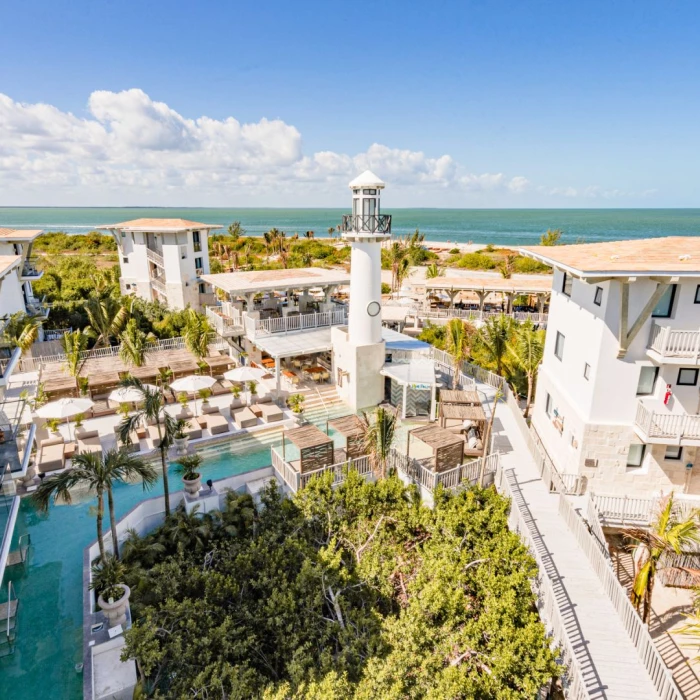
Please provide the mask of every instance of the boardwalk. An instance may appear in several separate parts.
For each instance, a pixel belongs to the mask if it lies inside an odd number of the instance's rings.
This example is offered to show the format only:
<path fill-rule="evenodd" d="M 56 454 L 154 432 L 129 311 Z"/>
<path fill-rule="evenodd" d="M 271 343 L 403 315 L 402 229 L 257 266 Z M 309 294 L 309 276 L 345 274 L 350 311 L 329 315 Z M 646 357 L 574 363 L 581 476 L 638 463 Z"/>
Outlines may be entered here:
<path fill-rule="evenodd" d="M 499 403 L 494 426 L 495 448 L 502 453 L 502 465 L 513 496 L 513 507 L 519 509 L 528 531 L 552 584 L 559 611 L 581 670 L 588 696 L 595 699 L 626 700 L 655 699 L 659 696 L 618 614 L 573 534 L 559 514 L 559 495 L 550 493 L 541 478 L 510 408 L 504 403 Z M 479 385 L 479 389 L 491 399 L 494 391 L 485 385 Z"/>

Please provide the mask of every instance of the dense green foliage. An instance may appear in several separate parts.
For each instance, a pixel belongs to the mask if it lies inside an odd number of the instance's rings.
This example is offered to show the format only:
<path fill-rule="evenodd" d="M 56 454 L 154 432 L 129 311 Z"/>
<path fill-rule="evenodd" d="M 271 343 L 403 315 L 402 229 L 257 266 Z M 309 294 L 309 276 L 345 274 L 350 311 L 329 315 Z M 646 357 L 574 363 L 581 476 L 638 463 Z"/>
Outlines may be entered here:
<path fill-rule="evenodd" d="M 72 235 L 61 232 L 51 232 L 42 234 L 36 238 L 33 244 L 33 251 L 56 254 L 61 253 L 105 254 L 117 252 L 117 246 L 113 237 L 108 234 L 101 234 L 95 230 L 84 235 Z"/>
<path fill-rule="evenodd" d="M 544 274 L 552 271 L 549 267 L 538 261 L 519 255 L 513 255 L 510 249 L 496 249 L 490 246 L 483 250 L 462 254 L 458 253 L 450 256 L 448 260 L 448 264 L 461 268 L 475 270 L 496 270 L 502 262 L 510 256 L 512 260 L 512 272 L 522 274 Z"/>
<path fill-rule="evenodd" d="M 314 481 L 292 500 L 282 498 L 273 488 L 264 494 L 261 508 L 256 508 L 250 496 L 229 493 L 225 510 L 200 516 L 178 510 L 154 533 L 142 539 L 133 534 L 123 547 L 135 623 L 128 633 L 124 657 L 136 657 L 143 691 L 157 698 L 205 697 L 294 699 L 515 698 L 533 698 L 557 671 L 529 586 L 537 568 L 516 535 L 507 530 L 508 503 L 492 489 L 471 489 L 454 496 L 438 492 L 434 510 L 421 505 L 415 487 L 407 488 L 395 477 L 368 484 L 351 471 L 345 484 L 333 490 L 329 478 Z"/>

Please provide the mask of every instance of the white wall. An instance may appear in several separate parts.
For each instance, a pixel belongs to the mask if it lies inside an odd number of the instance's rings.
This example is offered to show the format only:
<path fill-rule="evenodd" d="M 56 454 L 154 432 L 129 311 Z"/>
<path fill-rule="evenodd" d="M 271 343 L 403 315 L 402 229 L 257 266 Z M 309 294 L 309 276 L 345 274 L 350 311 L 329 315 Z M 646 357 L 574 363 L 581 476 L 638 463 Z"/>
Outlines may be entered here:
<path fill-rule="evenodd" d="M 19 270 L 15 269 L 6 274 L 0 281 L 0 316 L 9 315 L 20 311 L 26 312 L 24 300 L 22 293 L 22 285 L 19 279 Z"/>

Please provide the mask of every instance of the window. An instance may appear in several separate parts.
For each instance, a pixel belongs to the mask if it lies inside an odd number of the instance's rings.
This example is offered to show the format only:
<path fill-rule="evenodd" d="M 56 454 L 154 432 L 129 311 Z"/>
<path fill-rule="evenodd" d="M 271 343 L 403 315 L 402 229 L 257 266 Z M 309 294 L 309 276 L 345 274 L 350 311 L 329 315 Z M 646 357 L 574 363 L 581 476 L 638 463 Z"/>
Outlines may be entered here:
<path fill-rule="evenodd" d="M 659 318 L 669 318 L 672 314 L 676 290 L 677 285 L 670 285 L 666 290 L 654 309 L 652 313 L 652 317 Z"/>
<path fill-rule="evenodd" d="M 376 199 L 372 198 L 366 198 L 362 200 L 363 210 L 363 216 L 374 216 L 376 212 Z"/>
<path fill-rule="evenodd" d="M 696 289 L 696 291 L 694 301 L 695 304 L 700 304 L 700 285 L 698 285 Z"/>
<path fill-rule="evenodd" d="M 654 366 L 642 366 L 640 372 L 636 394 L 638 396 L 650 395 L 654 393 L 655 384 L 658 376 L 659 368 Z"/>
<path fill-rule="evenodd" d="M 128 257 L 124 256 L 123 258 L 123 262 L 124 264 L 128 264 L 129 260 L 128 262 Z"/>
<path fill-rule="evenodd" d="M 126 285 L 125 283 L 125 288 L 127 291 L 131 289 L 131 284 L 127 283 Z"/>
<path fill-rule="evenodd" d="M 363 189 L 363 194 L 366 195 L 376 195 L 376 189 Z"/>
<path fill-rule="evenodd" d="M 642 444 L 630 444 L 626 465 L 628 467 L 641 467 L 645 453 L 646 445 Z"/>
<path fill-rule="evenodd" d="M 565 272 L 563 274 L 562 291 L 566 296 L 571 297 L 572 291 L 573 278 Z"/>
<path fill-rule="evenodd" d="M 126 237 L 126 233 L 125 231 L 121 231 L 121 237 L 124 238 Z"/>
<path fill-rule="evenodd" d="M 698 376 L 699 370 L 695 368 L 680 368 L 678 374 L 677 381 L 677 385 L 689 386 L 695 386 L 698 381 Z"/>
<path fill-rule="evenodd" d="M 195 258 L 195 268 L 198 269 L 202 269 L 203 267 L 203 259 L 202 257 L 199 257 Z"/>
<path fill-rule="evenodd" d="M 545 410 L 546 414 L 550 419 L 552 416 L 552 407 L 553 409 L 552 402 L 553 404 L 551 395 L 548 392 L 546 395 L 546 401 Z"/>
<path fill-rule="evenodd" d="M 204 283 L 200 283 L 199 286 L 199 290 L 200 294 L 204 294 L 206 292 Z"/>
<path fill-rule="evenodd" d="M 678 461 L 682 459 L 682 447 L 673 445 L 671 446 L 667 446 L 664 457 L 665 460 L 674 460 Z"/>
<path fill-rule="evenodd" d="M 194 251 L 197 252 L 201 252 L 202 248 L 201 246 L 200 233 L 199 231 L 193 231 L 193 243 Z"/>
<path fill-rule="evenodd" d="M 584 367 L 583 375 L 586 380 L 590 380 L 590 372 L 591 368 L 589 364 L 585 362 Z"/>
<path fill-rule="evenodd" d="M 603 295 L 603 288 L 599 286 L 597 286 L 595 290 L 594 299 L 594 304 L 601 307 Z"/>
<path fill-rule="evenodd" d="M 560 360 L 563 360 L 564 344 L 565 340 L 565 336 L 561 333 L 557 331 L 556 336 L 554 355 Z"/>

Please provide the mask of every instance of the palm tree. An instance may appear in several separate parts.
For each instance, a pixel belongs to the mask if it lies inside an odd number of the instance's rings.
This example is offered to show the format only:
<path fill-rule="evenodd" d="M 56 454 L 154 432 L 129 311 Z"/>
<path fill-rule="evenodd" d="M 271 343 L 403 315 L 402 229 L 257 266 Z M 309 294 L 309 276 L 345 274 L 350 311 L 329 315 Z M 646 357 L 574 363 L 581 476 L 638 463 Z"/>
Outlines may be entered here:
<path fill-rule="evenodd" d="M 245 235 L 246 232 L 239 221 L 234 221 L 228 226 L 227 231 L 228 234 L 235 243 L 239 238 Z"/>
<path fill-rule="evenodd" d="M 375 471 L 381 479 L 386 476 L 386 464 L 395 436 L 397 425 L 397 416 L 382 406 L 378 406 L 371 417 L 363 411 L 362 420 L 365 430 L 365 449 L 370 458 Z"/>
<path fill-rule="evenodd" d="M 329 227 L 327 230 L 329 237 L 334 238 L 335 236 L 336 231 L 335 227 Z"/>
<path fill-rule="evenodd" d="M 85 304 L 85 310 L 88 317 L 89 323 L 97 338 L 95 347 L 110 346 L 112 339 L 117 337 L 123 329 L 128 319 L 129 314 L 127 309 L 119 301 L 109 297 L 103 299 L 92 295 Z"/>
<path fill-rule="evenodd" d="M 432 279 L 440 277 L 444 275 L 444 268 L 440 268 L 436 263 L 433 263 L 426 268 L 426 279 Z"/>
<path fill-rule="evenodd" d="M 445 337 L 445 350 L 452 356 L 454 364 L 453 389 L 457 388 L 459 377 L 462 367 L 462 363 L 469 357 L 470 351 L 471 341 L 476 331 L 471 325 L 464 322 L 460 319 L 451 319 L 446 326 Z"/>
<path fill-rule="evenodd" d="M 97 496 L 97 511 L 96 515 L 97 537 L 101 560 L 106 561 L 102 530 L 102 525 L 104 514 L 104 496 L 107 495 L 114 556 L 119 557 L 113 497 L 113 484 L 140 477 L 143 481 L 143 488 L 147 488 L 155 482 L 156 476 L 154 469 L 139 458 L 129 454 L 122 450 L 113 449 L 102 453 L 90 453 L 78 454 L 72 459 L 71 468 L 50 477 L 42 482 L 33 496 L 34 501 L 41 511 L 46 512 L 51 501 L 60 498 L 69 504 L 72 502 L 71 489 L 77 486 L 85 487 Z"/>
<path fill-rule="evenodd" d="M 145 361 L 149 346 L 155 339 L 154 335 L 144 333 L 139 327 L 137 321 L 133 318 L 129 320 L 119 338 L 121 342 L 119 353 L 120 359 L 128 366 L 142 367 Z"/>
<path fill-rule="evenodd" d="M 41 321 L 35 317 L 30 316 L 22 312 L 18 312 L 11 315 L 3 328 L 2 337 L 3 342 L 7 343 L 14 347 L 19 347 L 23 356 L 29 350 L 38 337 L 41 326 Z"/>
<path fill-rule="evenodd" d="M 209 339 L 212 332 L 212 328 L 205 316 L 196 312 L 192 309 L 188 309 L 186 313 L 186 318 L 185 325 L 183 329 L 183 336 L 185 344 L 188 350 L 200 360 L 208 355 L 209 349 Z"/>
<path fill-rule="evenodd" d="M 504 360 L 508 351 L 508 346 L 513 332 L 514 324 L 513 319 L 505 315 L 497 315 L 487 319 L 484 325 L 480 330 L 479 335 L 479 341 L 486 353 L 490 361 L 494 366 L 497 374 L 502 375 L 504 366 Z"/>
<path fill-rule="evenodd" d="M 167 468 L 167 457 L 168 449 L 172 446 L 177 427 L 176 419 L 165 411 L 165 406 L 162 393 L 158 390 L 150 389 L 137 378 L 133 377 L 127 377 L 119 383 L 125 387 L 133 387 L 139 390 L 144 397 L 139 410 L 125 418 L 120 425 L 118 434 L 119 438 L 125 445 L 128 441 L 130 433 L 145 421 L 156 425 L 158 434 L 161 463 L 163 474 L 164 496 L 166 517 L 170 512 L 169 486 Z"/>
<path fill-rule="evenodd" d="M 409 261 L 406 256 L 406 248 L 398 241 L 393 241 L 387 252 L 389 265 L 392 275 L 392 291 L 396 291 L 399 287 L 401 282 L 408 272 Z"/>
<path fill-rule="evenodd" d="M 518 328 L 515 335 L 514 341 L 507 344 L 508 352 L 526 376 L 528 382 L 526 405 L 524 417 L 528 417 L 531 405 L 535 379 L 539 366 L 543 359 L 545 334 L 544 330 L 535 330 L 532 323 L 528 321 Z"/>
<path fill-rule="evenodd" d="M 182 504 L 168 519 L 164 528 L 166 537 L 172 545 L 192 549 L 205 545 L 210 539 L 213 527 L 213 517 L 207 513 L 202 515 L 198 514 L 199 506 L 197 505 L 188 513 Z"/>
<path fill-rule="evenodd" d="M 674 502 L 673 493 L 671 493 L 649 530 L 638 528 L 623 529 L 622 534 L 635 542 L 635 574 L 630 598 L 638 612 L 642 608 L 641 618 L 644 623 L 648 623 L 650 619 L 652 596 L 655 579 L 662 556 L 673 553 L 679 554 L 687 548 L 700 542 L 700 530 L 698 526 L 698 511 L 694 510 L 689 517 L 681 517 L 673 510 Z"/>
<path fill-rule="evenodd" d="M 515 265 L 516 255 L 512 254 L 508 254 L 505 259 L 498 264 L 498 268 L 503 278 L 510 279 L 512 275 L 515 270 Z"/>
<path fill-rule="evenodd" d="M 61 342 L 66 358 L 66 363 L 70 374 L 74 377 L 78 377 L 82 363 L 82 359 L 81 355 L 87 348 L 90 332 L 86 329 L 67 332 L 61 337 Z"/>

